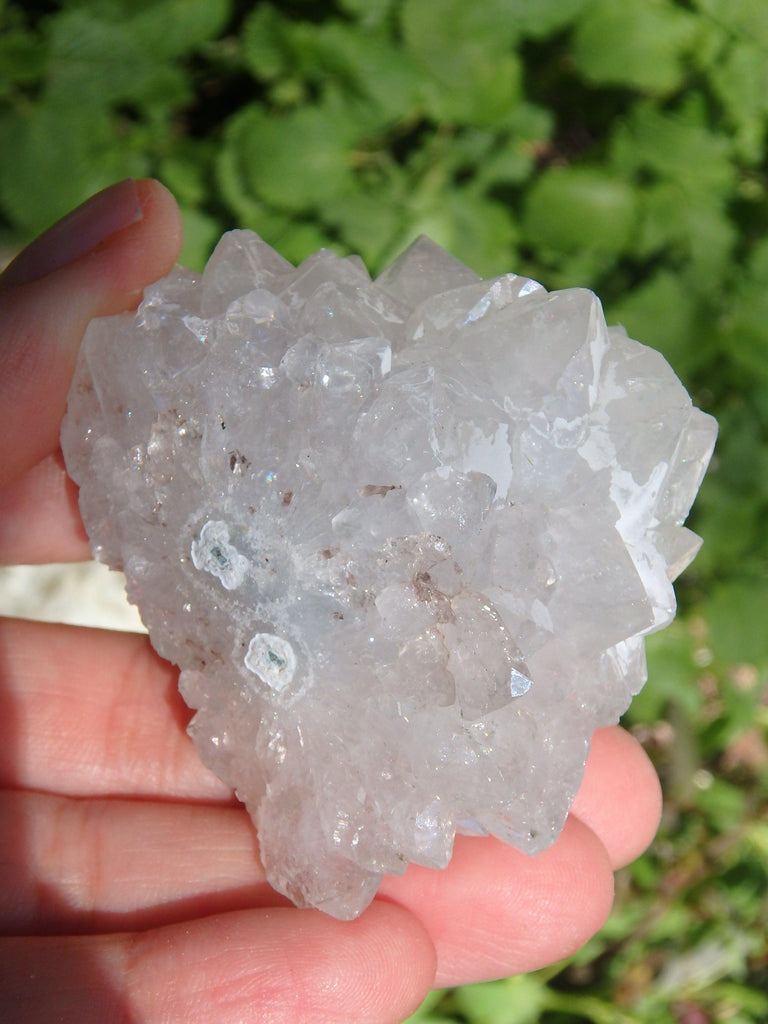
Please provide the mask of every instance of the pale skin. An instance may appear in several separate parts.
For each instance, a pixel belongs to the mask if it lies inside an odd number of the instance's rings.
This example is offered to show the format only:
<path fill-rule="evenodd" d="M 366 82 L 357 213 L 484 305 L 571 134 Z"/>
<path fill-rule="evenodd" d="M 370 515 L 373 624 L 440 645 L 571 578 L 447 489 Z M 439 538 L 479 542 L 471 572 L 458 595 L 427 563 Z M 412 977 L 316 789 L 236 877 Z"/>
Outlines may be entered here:
<path fill-rule="evenodd" d="M 493 839 L 459 837 L 450 867 L 440 872 L 411 866 L 403 877 L 386 879 L 374 904 L 355 922 L 340 923 L 316 911 L 297 911 L 265 883 L 253 826 L 228 789 L 200 764 L 185 731 L 190 715 L 176 691 L 176 670 L 155 655 L 145 637 L 0 619 L 0 1019 L 25 1024 L 55 1021 L 61 1024 L 257 1024 L 394 1024 L 412 1012 L 430 989 L 530 970 L 566 957 L 602 926 L 612 904 L 614 870 L 634 860 L 652 839 L 661 814 L 658 780 L 640 745 L 617 726 L 596 734 L 583 782 L 561 837 L 546 853 L 532 859 Z M 72 485 L 66 477 L 58 445 L 59 428 L 80 339 L 89 318 L 133 307 L 142 287 L 168 272 L 179 255 L 182 228 L 174 198 L 156 182 L 120 183 L 35 242 L 0 279 L 0 560 L 6 564 L 76 560 L 90 557 Z"/>

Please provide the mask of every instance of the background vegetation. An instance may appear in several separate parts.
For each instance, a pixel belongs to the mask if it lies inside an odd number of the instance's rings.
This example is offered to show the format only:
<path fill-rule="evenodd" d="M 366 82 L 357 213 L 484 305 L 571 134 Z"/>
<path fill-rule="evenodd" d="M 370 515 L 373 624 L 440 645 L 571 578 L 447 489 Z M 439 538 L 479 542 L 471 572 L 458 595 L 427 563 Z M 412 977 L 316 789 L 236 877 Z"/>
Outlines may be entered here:
<path fill-rule="evenodd" d="M 552 286 L 589 285 L 603 297 L 609 319 L 664 351 L 702 407 L 720 419 L 722 439 L 690 524 L 706 538 L 703 550 L 678 587 L 681 614 L 673 627 L 650 641 L 650 681 L 626 719 L 656 759 L 667 792 L 664 824 L 653 850 L 618 878 L 618 907 L 606 930 L 572 961 L 533 975 L 434 995 L 416 1017 L 420 1022 L 658 1024 L 768 1021 L 768 628 L 768 159 L 768 4 L 744 0 L 331 0 L 277 3 L 227 0 L 69 0 L 56 3 L 0 2 L 0 242 L 17 247 L 95 190 L 126 175 L 156 175 L 177 194 L 188 230 L 184 261 L 200 268 L 222 229 L 250 226 L 294 261 L 321 246 L 361 253 L 372 269 L 380 268 L 417 234 L 424 231 L 483 274 L 517 270 Z"/>

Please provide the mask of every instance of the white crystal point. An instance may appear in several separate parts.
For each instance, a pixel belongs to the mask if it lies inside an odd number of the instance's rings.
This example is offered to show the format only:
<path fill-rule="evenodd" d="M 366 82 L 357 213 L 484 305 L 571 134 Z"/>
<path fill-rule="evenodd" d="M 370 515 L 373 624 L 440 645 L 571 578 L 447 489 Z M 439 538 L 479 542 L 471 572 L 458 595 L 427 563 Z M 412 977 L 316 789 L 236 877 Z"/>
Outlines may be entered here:
<path fill-rule="evenodd" d="M 376 278 L 376 286 L 400 302 L 408 309 L 413 309 L 421 302 L 435 295 L 463 285 L 480 281 L 480 277 L 449 253 L 426 236 L 421 235 L 387 268 Z"/>
<path fill-rule="evenodd" d="M 179 665 L 181 694 L 197 712 L 189 729 L 203 761 L 238 791 L 257 825 L 262 856 L 270 883 L 297 903 L 351 919 L 369 903 L 383 874 L 402 872 L 409 862 L 440 868 L 449 862 L 455 833 L 495 835 L 533 854 L 556 839 L 580 781 L 592 731 L 616 721 L 645 680 L 644 635 L 670 621 L 675 607 L 671 582 L 695 555 L 700 539 L 682 526 L 713 450 L 716 422 L 696 408 L 663 357 L 605 324 L 598 298 L 584 288 L 548 293 L 537 283 L 510 273 L 485 281 L 428 239 L 420 238 L 373 283 L 360 260 L 321 251 L 294 268 L 251 231 L 225 234 L 202 277 L 180 268 L 147 290 L 139 311 L 92 322 L 83 341 L 61 438 L 95 557 L 126 571 L 129 596 L 138 606 L 157 651 Z"/>

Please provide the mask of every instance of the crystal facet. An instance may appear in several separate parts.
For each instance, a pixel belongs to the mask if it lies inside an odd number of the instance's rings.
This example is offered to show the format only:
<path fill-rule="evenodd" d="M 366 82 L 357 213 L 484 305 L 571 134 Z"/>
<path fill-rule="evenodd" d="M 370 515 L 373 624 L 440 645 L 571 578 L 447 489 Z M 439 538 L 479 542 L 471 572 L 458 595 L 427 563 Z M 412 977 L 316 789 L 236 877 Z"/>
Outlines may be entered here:
<path fill-rule="evenodd" d="M 126 572 L 129 598 L 137 604 L 157 651 L 181 667 L 180 690 L 196 713 L 190 730 L 202 760 L 237 790 L 258 827 L 262 857 L 271 884 L 297 902 L 349 919 L 366 907 L 384 873 L 401 873 L 410 861 L 437 868 L 449 863 L 455 832 L 495 835 L 533 854 L 556 839 L 580 781 L 592 731 L 616 720 L 645 680 L 644 635 L 669 623 L 676 607 L 671 581 L 695 555 L 699 539 L 682 526 L 713 450 L 716 422 L 696 408 L 663 357 L 605 322 L 599 300 L 586 289 L 552 292 L 512 273 L 486 281 L 424 237 L 372 282 L 360 261 L 320 251 L 295 268 L 249 231 L 225 234 L 202 276 L 180 268 L 147 290 L 138 311 L 92 322 L 80 352 L 61 439 L 95 557 Z"/>

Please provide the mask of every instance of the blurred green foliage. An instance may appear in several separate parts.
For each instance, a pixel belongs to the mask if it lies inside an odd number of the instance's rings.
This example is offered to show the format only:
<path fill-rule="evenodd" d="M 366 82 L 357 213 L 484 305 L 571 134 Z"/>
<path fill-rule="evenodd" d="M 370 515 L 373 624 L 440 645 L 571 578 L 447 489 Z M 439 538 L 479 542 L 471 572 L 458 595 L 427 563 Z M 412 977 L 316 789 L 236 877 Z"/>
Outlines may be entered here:
<path fill-rule="evenodd" d="M 768 627 L 768 4 L 746 0 L 304 0 L 247 3 L 234 0 L 65 0 L 42 3 L 0 1 L 0 239 L 9 253 L 94 191 L 124 176 L 156 175 L 177 194 L 188 234 L 182 261 L 200 268 L 223 229 L 250 226 L 293 261 L 320 247 L 360 252 L 374 272 L 423 231 L 484 275 L 515 269 L 553 287 L 587 285 L 602 295 L 609 319 L 666 353 L 701 406 L 721 420 L 721 442 L 689 525 L 706 538 L 701 554 L 678 586 L 682 614 L 672 628 L 649 641 L 650 681 L 626 719 L 657 761 L 667 795 L 664 824 L 653 850 L 619 876 L 617 908 L 606 929 L 571 961 L 533 975 L 433 995 L 414 1019 L 425 1024 L 567 1024 L 706 1024 L 709 1020 L 753 1024 L 768 1021 Z"/>

